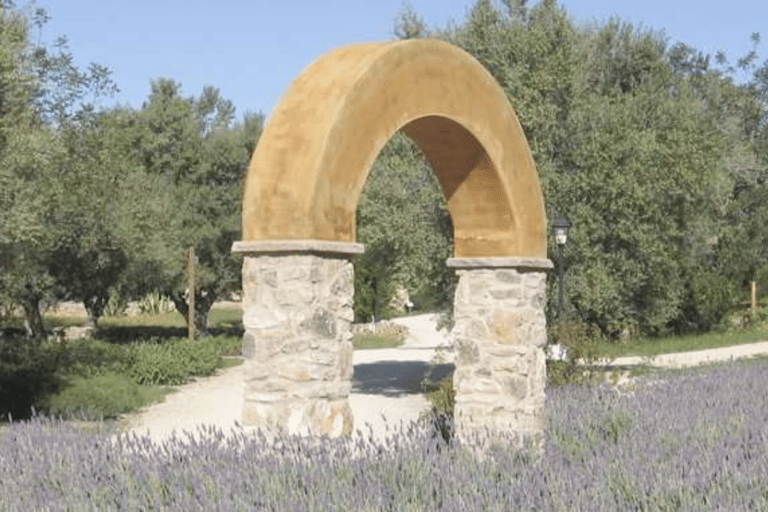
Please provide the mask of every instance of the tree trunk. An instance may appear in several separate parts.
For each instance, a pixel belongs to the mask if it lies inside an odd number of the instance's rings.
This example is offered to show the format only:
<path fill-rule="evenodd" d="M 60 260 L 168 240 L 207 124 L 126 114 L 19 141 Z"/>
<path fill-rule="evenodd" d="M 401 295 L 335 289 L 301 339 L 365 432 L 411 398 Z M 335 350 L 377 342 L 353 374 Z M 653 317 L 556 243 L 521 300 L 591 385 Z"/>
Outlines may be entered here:
<path fill-rule="evenodd" d="M 373 308 L 374 309 L 373 314 L 374 322 L 377 323 L 381 321 L 381 306 L 379 294 L 379 280 L 377 276 L 373 281 L 373 297 L 374 301 Z"/>
<path fill-rule="evenodd" d="M 38 295 L 32 294 L 20 301 L 24 311 L 25 319 L 24 323 L 28 336 L 35 338 L 41 338 L 45 335 L 45 331 L 40 310 L 39 303 L 41 299 Z"/>
<path fill-rule="evenodd" d="M 196 291 L 195 296 L 195 312 L 194 316 L 195 328 L 195 337 L 206 337 L 210 335 L 208 331 L 208 318 L 211 308 L 218 295 L 211 288 L 202 288 Z M 189 306 L 184 292 L 177 292 L 170 295 L 178 312 L 184 317 L 188 328 L 189 318 Z"/>
<path fill-rule="evenodd" d="M 93 296 L 83 301 L 84 306 L 88 314 L 86 325 L 95 328 L 98 326 L 98 319 L 102 316 L 105 309 L 108 297 L 98 296 Z"/>

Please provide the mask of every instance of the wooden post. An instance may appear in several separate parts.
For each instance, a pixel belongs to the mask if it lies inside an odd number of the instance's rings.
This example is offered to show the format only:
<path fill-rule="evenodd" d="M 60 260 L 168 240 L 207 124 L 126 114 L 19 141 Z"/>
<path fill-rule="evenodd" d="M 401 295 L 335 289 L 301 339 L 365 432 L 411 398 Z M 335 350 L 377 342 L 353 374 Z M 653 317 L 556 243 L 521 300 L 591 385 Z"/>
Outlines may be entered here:
<path fill-rule="evenodd" d="M 751 285 L 751 310 L 753 314 L 755 314 L 757 309 L 757 303 L 756 282 L 752 280 Z"/>
<path fill-rule="evenodd" d="M 189 341 L 193 341 L 195 338 L 195 290 L 196 286 L 195 279 L 195 269 L 196 261 L 194 247 L 190 245 L 188 253 L 188 288 L 189 292 L 188 315 L 188 337 Z"/>

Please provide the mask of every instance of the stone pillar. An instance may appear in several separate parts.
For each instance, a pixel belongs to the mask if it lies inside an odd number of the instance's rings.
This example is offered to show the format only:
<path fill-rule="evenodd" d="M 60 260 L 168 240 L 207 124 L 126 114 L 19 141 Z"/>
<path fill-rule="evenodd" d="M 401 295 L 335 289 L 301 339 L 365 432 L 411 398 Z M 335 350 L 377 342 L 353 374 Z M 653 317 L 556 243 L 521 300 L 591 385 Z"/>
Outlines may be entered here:
<path fill-rule="evenodd" d="M 546 342 L 545 295 L 546 271 L 553 267 L 549 259 L 503 258 L 453 258 L 448 260 L 448 265 L 455 269 L 459 279 L 455 297 L 452 337 L 456 354 L 454 380 L 456 399 L 454 414 L 457 434 L 462 438 L 471 438 L 474 433 L 488 430 L 492 432 L 514 432 L 522 436 L 540 433 L 544 428 L 544 395 L 546 380 L 545 354 L 543 348 Z"/>
<path fill-rule="evenodd" d="M 243 252 L 243 322 L 245 330 L 243 345 L 246 371 L 242 425 L 282 434 L 314 434 L 336 436 L 352 433 L 353 419 L 348 400 L 353 369 L 350 325 L 353 320 L 353 269 L 350 256 L 364 251 L 361 244 L 312 240 L 237 241 L 233 246 L 233 252 Z"/>

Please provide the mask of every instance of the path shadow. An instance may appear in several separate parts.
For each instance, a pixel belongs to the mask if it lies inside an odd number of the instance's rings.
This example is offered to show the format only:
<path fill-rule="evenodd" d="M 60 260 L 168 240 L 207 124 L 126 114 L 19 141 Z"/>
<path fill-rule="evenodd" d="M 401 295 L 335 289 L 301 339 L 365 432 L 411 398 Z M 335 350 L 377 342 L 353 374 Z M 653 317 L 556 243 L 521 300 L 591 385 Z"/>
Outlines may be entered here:
<path fill-rule="evenodd" d="M 423 361 L 394 361 L 381 361 L 355 365 L 352 381 L 352 393 L 380 395 L 394 397 L 423 393 L 421 383 L 423 378 L 433 364 Z M 456 365 L 450 363 L 435 365 L 430 378 L 431 382 L 438 382 L 444 378 L 453 374 Z"/>

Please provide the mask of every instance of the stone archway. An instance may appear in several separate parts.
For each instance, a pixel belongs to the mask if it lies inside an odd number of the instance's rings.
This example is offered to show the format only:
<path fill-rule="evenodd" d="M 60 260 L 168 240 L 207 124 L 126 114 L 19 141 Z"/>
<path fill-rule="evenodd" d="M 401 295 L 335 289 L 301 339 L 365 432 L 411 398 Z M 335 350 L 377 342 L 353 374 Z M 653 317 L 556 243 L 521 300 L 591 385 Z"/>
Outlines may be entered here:
<path fill-rule="evenodd" d="M 544 398 L 544 277 L 552 262 L 546 259 L 546 221 L 539 182 L 525 136 L 501 88 L 475 58 L 448 43 L 431 39 L 352 45 L 321 56 L 292 83 L 268 123 L 251 162 L 246 180 L 243 205 L 243 239 L 232 250 L 243 253 L 244 352 L 248 366 L 243 423 L 295 433 L 347 434 L 353 426 L 348 400 L 352 370 L 350 334 L 353 274 L 350 257 L 364 250 L 355 240 L 355 208 L 370 169 L 381 148 L 400 128 L 422 148 L 445 193 L 454 225 L 455 257 L 447 261 L 459 274 L 453 335 L 457 356 L 455 377 L 457 428 L 465 433 L 480 428 L 539 431 Z"/>

